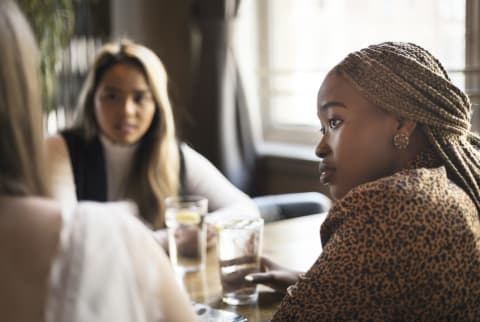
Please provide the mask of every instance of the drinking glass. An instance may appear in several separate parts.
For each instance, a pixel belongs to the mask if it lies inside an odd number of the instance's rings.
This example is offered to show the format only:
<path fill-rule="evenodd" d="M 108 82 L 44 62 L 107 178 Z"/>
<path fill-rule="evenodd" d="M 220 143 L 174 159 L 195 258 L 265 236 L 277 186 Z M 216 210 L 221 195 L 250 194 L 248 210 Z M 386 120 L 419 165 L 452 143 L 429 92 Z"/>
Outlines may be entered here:
<path fill-rule="evenodd" d="M 208 210 L 208 200 L 201 196 L 190 196 L 171 197 L 165 200 L 165 219 L 168 232 L 168 240 L 169 256 L 175 270 L 185 273 L 199 271 L 205 268 L 206 248 L 206 231 L 205 216 Z"/>
<path fill-rule="evenodd" d="M 222 299 L 226 304 L 237 305 L 253 303 L 257 301 L 258 294 L 256 285 L 249 282 L 243 278 L 250 273 L 258 272 L 260 268 L 260 256 L 262 246 L 263 230 L 264 223 L 262 218 L 232 218 L 215 224 L 217 231 L 217 251 L 219 262 L 220 279 L 222 286 Z"/>

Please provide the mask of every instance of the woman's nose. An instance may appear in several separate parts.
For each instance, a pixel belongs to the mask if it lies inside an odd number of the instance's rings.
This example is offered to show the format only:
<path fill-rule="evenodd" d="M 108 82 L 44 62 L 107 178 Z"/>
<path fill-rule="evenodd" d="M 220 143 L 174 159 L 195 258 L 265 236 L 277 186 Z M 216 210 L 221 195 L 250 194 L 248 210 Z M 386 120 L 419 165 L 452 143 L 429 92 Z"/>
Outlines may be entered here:
<path fill-rule="evenodd" d="M 316 155 L 320 158 L 324 158 L 329 154 L 330 150 L 330 149 L 326 141 L 326 135 L 322 135 L 322 136 L 319 142 L 316 147 L 315 152 Z"/>
<path fill-rule="evenodd" d="M 130 116 L 130 115 L 134 115 L 136 111 L 136 107 L 135 104 L 132 99 L 128 98 L 126 98 L 123 103 L 123 109 L 122 109 L 125 115 Z"/>

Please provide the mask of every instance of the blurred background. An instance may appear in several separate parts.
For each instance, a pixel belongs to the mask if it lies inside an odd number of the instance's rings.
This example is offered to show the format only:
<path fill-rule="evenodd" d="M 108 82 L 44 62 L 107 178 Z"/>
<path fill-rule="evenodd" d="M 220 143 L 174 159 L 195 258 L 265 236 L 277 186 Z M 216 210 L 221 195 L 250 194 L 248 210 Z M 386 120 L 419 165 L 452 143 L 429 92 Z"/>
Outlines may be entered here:
<path fill-rule="evenodd" d="M 328 194 L 319 183 L 314 147 L 320 136 L 316 110 L 316 93 L 326 72 L 349 52 L 382 41 L 405 41 L 414 42 L 428 49 L 442 61 L 455 83 L 469 94 L 474 107 L 473 128 L 478 129 L 480 125 L 476 111 L 480 97 L 480 1 L 474 0 L 169 0 L 17 0 L 31 21 L 42 51 L 42 75 L 44 83 L 44 97 L 45 127 L 50 134 L 71 123 L 79 91 L 89 65 L 97 49 L 108 40 L 126 37 L 146 45 L 155 51 L 165 64 L 170 77 L 170 94 L 174 105 L 180 137 L 209 159 L 237 186 L 252 196 L 295 192 L 316 191 Z"/>

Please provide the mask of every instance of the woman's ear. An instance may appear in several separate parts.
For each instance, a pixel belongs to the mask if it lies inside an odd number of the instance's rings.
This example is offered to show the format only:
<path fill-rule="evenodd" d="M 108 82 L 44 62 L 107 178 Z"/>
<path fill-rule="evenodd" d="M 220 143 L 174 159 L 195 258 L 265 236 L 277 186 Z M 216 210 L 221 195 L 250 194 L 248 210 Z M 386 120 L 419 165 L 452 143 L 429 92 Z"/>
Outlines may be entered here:
<path fill-rule="evenodd" d="M 417 122 L 409 119 L 401 118 L 397 118 L 398 122 L 397 133 L 401 133 L 406 135 L 409 137 L 411 136 L 415 129 L 417 124 Z"/>
<path fill-rule="evenodd" d="M 397 118 L 397 125 L 396 132 L 393 137 L 393 146 L 398 150 L 406 150 L 409 146 L 411 142 L 411 138 L 414 131 L 416 127 L 416 122 L 412 120 L 401 118 Z"/>

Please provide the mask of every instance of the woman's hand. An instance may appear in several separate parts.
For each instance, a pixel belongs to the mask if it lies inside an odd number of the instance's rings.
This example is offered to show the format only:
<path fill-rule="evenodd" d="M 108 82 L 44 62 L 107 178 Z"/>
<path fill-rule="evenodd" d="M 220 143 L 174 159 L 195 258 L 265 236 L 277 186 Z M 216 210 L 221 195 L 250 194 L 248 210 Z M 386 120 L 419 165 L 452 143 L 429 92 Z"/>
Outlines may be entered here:
<path fill-rule="evenodd" d="M 302 272 L 297 271 L 285 268 L 262 256 L 260 265 L 261 273 L 253 273 L 246 276 L 245 279 L 250 282 L 259 284 L 263 284 L 270 287 L 275 290 L 282 293 L 286 293 L 287 288 L 291 285 L 295 284 L 299 278 L 299 276 Z"/>

